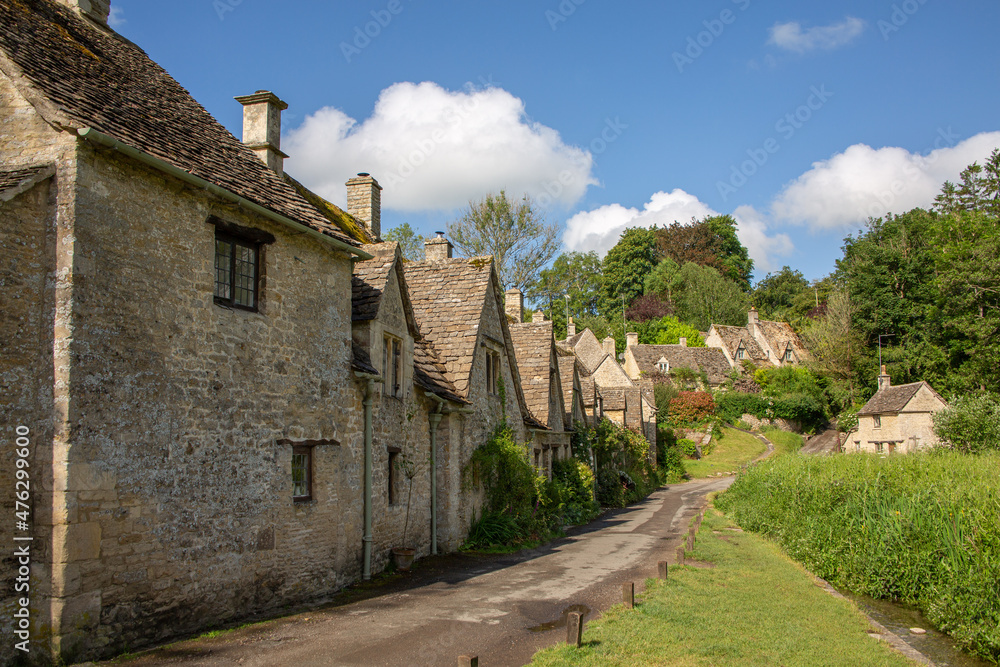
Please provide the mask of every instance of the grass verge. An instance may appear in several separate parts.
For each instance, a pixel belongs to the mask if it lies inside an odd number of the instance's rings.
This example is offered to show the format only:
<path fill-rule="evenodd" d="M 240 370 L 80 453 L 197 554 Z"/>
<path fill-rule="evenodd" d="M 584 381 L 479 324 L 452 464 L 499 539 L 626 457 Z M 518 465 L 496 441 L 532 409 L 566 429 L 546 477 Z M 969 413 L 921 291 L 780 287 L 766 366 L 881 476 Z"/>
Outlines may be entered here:
<path fill-rule="evenodd" d="M 563 644 L 538 652 L 531 665 L 542 667 L 557 665 L 713 665 L 735 664 L 756 665 L 850 665 L 901 666 L 913 664 L 901 655 L 867 635 L 868 621 L 849 601 L 833 598 L 817 586 L 812 576 L 781 553 L 777 546 L 753 534 L 732 531 L 732 522 L 710 508 L 701 527 L 695 550 L 688 555 L 713 567 L 672 566 L 667 581 L 647 580 L 645 592 L 631 611 L 618 604 L 584 629 L 584 645 L 580 649 Z"/>
<path fill-rule="evenodd" d="M 797 453 L 803 445 L 803 437 L 798 434 L 785 431 L 775 428 L 765 428 L 764 434 L 775 446 L 776 454 L 786 454 Z"/>
<path fill-rule="evenodd" d="M 752 435 L 730 428 L 722 428 L 722 437 L 715 440 L 712 451 L 700 460 L 686 460 L 683 465 L 691 478 L 705 478 L 721 473 L 734 473 L 767 450 L 766 445 Z"/>

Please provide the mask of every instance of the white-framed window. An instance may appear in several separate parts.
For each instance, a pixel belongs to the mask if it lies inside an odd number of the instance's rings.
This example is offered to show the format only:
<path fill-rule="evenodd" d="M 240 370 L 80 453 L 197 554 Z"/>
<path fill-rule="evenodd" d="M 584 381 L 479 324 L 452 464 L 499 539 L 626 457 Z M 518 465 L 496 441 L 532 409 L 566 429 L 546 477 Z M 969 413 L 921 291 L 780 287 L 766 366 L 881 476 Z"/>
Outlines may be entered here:
<path fill-rule="evenodd" d="M 402 340 L 390 335 L 384 335 L 383 342 L 382 373 L 384 385 L 384 393 L 389 396 L 397 397 L 402 395 Z"/>
<path fill-rule="evenodd" d="M 746 356 L 745 348 L 742 343 L 741 343 L 736 352 L 736 356 L 737 360 L 744 360 Z"/>
<path fill-rule="evenodd" d="M 788 347 L 785 351 L 783 361 L 789 363 L 794 361 L 794 356 L 792 348 Z"/>
<path fill-rule="evenodd" d="M 670 370 L 669 362 L 665 359 L 661 358 L 657 365 L 658 370 L 662 373 L 667 374 Z"/>

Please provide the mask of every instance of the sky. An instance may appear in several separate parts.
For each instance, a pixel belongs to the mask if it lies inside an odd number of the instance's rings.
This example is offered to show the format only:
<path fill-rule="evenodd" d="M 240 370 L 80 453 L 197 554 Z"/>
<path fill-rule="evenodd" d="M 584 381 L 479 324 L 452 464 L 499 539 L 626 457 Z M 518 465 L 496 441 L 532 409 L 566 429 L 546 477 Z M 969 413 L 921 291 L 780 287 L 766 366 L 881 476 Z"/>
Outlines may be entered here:
<path fill-rule="evenodd" d="M 112 0 L 111 26 L 145 50 L 237 137 L 241 136 L 242 107 L 232 98 L 265 88 L 290 105 L 281 118 L 285 171 L 335 203 L 346 205 L 345 181 L 358 172 L 369 172 L 382 184 L 382 232 L 407 221 L 422 236 L 444 229 L 470 202 L 504 189 L 512 197 L 530 196 L 548 222 L 560 225 L 564 251 L 608 251 L 626 227 L 664 225 L 716 214 L 732 214 L 755 265 L 755 280 L 786 265 L 815 281 L 834 271 L 845 235 L 859 233 L 868 218 L 931 205 L 943 182 L 1000 146 L 1000 3 L 996 0 L 849 0 L 821 3 L 751 0 L 692 2 L 577 0 L 376 0 L 371 2 L 244 0 Z"/>

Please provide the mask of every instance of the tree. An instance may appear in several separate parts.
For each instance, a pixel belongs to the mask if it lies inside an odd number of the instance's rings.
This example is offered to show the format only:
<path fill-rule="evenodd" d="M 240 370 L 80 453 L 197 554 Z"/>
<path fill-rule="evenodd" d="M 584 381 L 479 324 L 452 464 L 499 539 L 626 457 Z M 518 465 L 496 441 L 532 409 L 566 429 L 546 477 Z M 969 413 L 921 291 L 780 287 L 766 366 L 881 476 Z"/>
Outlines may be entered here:
<path fill-rule="evenodd" d="M 701 266 L 689 261 L 680 270 L 680 285 L 676 302 L 678 320 L 705 332 L 712 324 L 731 325 L 745 325 L 749 306 L 749 297 L 732 281 L 725 278 L 714 268 L 707 266 Z"/>
<path fill-rule="evenodd" d="M 535 307 L 544 310 L 547 317 L 553 321 L 557 338 L 564 338 L 566 329 L 566 309 L 568 304 L 570 316 L 578 319 L 583 316 L 596 315 L 603 290 L 602 263 L 596 252 L 591 251 L 587 253 L 571 252 L 558 256 L 550 268 L 542 270 L 526 291 L 525 296 Z M 565 302 L 568 295 L 569 303 Z"/>
<path fill-rule="evenodd" d="M 399 244 L 402 255 L 406 260 L 413 261 L 424 261 L 424 239 L 417 234 L 408 223 L 404 223 L 389 230 L 384 236 L 385 241 L 395 242 Z"/>
<path fill-rule="evenodd" d="M 663 298 L 670 304 L 673 300 L 673 293 L 678 283 L 680 267 L 672 258 L 663 258 L 646 277 L 644 283 L 644 291 L 645 295 L 654 294 Z"/>
<path fill-rule="evenodd" d="M 721 274 L 733 281 L 745 292 L 751 292 L 750 278 L 753 270 L 753 262 L 749 257 L 747 248 L 742 245 L 736 232 L 737 223 L 730 215 L 705 217 L 702 221 L 693 220 L 687 224 L 676 222 L 667 227 L 656 230 L 658 256 L 662 258 L 669 258 L 679 265 L 689 262 L 714 268 Z"/>
<path fill-rule="evenodd" d="M 670 303 L 663 300 L 655 294 L 646 294 L 635 299 L 626 311 L 625 316 L 627 320 L 642 322 L 669 316 L 673 314 L 673 308 Z"/>
<path fill-rule="evenodd" d="M 826 302 L 827 307 L 824 315 L 809 322 L 802 333 L 803 339 L 812 357 L 810 367 L 819 374 L 829 377 L 834 385 L 830 397 L 836 408 L 848 407 L 857 402 L 859 397 L 855 381 L 855 366 L 860 347 L 857 337 L 852 329 L 852 320 L 856 309 L 846 289 L 839 287 L 832 292 Z"/>
<path fill-rule="evenodd" d="M 555 255 L 559 246 L 557 225 L 545 223 L 543 217 L 534 208 L 528 196 L 515 203 L 502 189 L 498 195 L 489 194 L 483 200 L 471 202 L 459 219 L 448 223 L 449 236 L 461 253 L 468 257 L 492 255 L 505 290 L 517 286 L 523 293 L 536 279 L 540 271 Z"/>
<path fill-rule="evenodd" d="M 621 319 L 619 314 L 623 314 L 623 309 L 644 293 L 644 284 L 646 277 L 652 270 L 656 263 L 656 243 L 655 230 L 643 228 L 627 228 L 615 246 L 609 250 L 603 261 L 604 295 L 601 304 L 601 312 L 608 320 Z"/>
<path fill-rule="evenodd" d="M 804 302 L 797 297 L 808 291 L 810 309 L 812 305 L 813 290 L 801 272 L 784 266 L 778 273 L 770 273 L 758 283 L 752 295 L 752 301 L 754 305 L 761 313 L 763 319 L 771 319 L 783 321 L 788 321 L 806 313 L 795 312 L 795 304 Z"/>

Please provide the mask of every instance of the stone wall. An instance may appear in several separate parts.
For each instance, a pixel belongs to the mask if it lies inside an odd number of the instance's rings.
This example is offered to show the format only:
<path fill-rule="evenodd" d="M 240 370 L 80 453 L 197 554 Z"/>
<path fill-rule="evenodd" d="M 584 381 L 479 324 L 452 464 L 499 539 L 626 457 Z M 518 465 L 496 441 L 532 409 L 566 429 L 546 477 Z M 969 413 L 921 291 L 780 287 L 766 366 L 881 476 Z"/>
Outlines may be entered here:
<path fill-rule="evenodd" d="M 743 414 L 740 420 L 747 425 L 750 430 L 760 430 L 765 427 L 774 427 L 789 432 L 802 434 L 802 430 L 801 426 L 798 422 L 777 418 L 774 419 L 760 418 L 750 414 Z"/>

